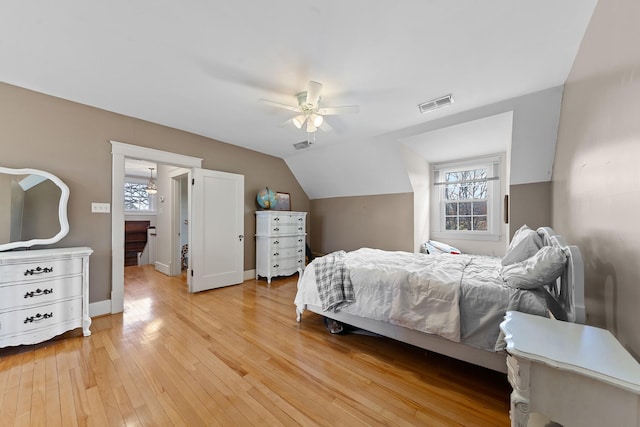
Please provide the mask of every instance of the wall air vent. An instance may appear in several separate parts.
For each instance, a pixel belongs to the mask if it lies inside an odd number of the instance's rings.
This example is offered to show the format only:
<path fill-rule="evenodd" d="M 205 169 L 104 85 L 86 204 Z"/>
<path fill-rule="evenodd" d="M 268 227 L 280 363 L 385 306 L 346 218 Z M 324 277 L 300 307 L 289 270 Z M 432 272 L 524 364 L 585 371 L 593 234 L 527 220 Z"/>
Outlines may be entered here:
<path fill-rule="evenodd" d="M 311 146 L 313 144 L 309 141 L 303 141 L 292 145 L 298 150 L 307 148 Z"/>
<path fill-rule="evenodd" d="M 436 109 L 450 105 L 454 102 L 452 95 L 451 94 L 417 105 L 421 113 L 429 112 Z"/>

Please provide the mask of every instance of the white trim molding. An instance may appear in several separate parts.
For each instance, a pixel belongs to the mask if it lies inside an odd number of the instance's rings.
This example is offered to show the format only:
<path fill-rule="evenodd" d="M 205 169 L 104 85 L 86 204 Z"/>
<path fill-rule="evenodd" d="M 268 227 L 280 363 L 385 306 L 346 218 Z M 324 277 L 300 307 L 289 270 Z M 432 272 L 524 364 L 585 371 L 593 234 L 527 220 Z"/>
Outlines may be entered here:
<path fill-rule="evenodd" d="M 111 301 L 111 313 L 118 313 L 124 311 L 124 198 L 122 193 L 124 185 L 125 171 L 125 157 L 146 160 L 188 168 L 200 168 L 203 159 L 124 143 L 116 141 L 110 141 L 112 148 L 112 256 L 112 278 Z"/>

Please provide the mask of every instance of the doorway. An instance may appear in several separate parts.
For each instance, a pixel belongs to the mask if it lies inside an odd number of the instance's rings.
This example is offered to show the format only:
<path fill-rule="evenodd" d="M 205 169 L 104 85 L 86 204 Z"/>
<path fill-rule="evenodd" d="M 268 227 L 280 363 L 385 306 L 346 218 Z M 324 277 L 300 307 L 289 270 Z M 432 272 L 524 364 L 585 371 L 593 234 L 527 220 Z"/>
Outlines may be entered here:
<path fill-rule="evenodd" d="M 124 199 L 121 192 L 124 186 L 125 168 L 125 158 L 143 159 L 162 164 L 175 166 L 188 169 L 201 167 L 202 159 L 123 143 L 111 140 L 112 149 L 112 270 L 111 313 L 118 313 L 123 311 L 124 307 Z M 169 223 L 168 228 L 172 229 L 173 225 Z M 163 205 L 157 209 L 164 209 Z M 166 275 L 171 273 L 167 270 Z"/>
<path fill-rule="evenodd" d="M 244 175 L 200 169 L 202 159 L 112 141 L 112 276 L 111 313 L 124 311 L 124 198 L 122 194 L 125 173 L 124 166 L 126 158 L 146 159 L 157 163 L 159 169 L 167 168 L 166 173 L 161 174 L 169 198 L 159 197 L 158 213 L 162 214 L 156 222 L 168 232 L 163 245 L 161 237 L 157 236 L 157 257 L 164 259 L 164 263 L 156 261 L 156 270 L 167 275 L 179 274 L 181 264 L 178 252 L 181 224 L 175 219 L 182 217 L 177 210 L 181 204 L 172 202 L 184 198 L 181 194 L 184 188 L 182 182 L 185 176 L 187 180 L 187 194 L 188 264 L 189 270 L 187 275 L 189 292 L 197 292 L 242 283 L 244 276 Z"/>
<path fill-rule="evenodd" d="M 170 276 L 184 275 L 189 265 L 189 205 L 190 205 L 188 184 L 189 180 L 189 171 L 182 168 L 170 171 L 172 200 L 172 225 L 171 234 L 172 238 L 170 247 L 172 248 L 171 265 Z"/>

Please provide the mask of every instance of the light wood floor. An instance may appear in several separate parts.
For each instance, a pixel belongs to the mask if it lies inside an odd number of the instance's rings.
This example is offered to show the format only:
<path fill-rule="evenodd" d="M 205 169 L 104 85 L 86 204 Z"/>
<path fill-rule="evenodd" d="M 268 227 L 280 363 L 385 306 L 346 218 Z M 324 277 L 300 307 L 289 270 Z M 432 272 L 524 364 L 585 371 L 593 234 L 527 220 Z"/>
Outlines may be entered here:
<path fill-rule="evenodd" d="M 315 426 L 406 425 L 437 426 L 508 426 L 509 385 L 504 375 L 459 362 L 387 339 L 357 334 L 336 337 L 325 332 L 321 317 L 306 311 L 302 323 L 296 323 L 293 302 L 297 278 L 274 279 L 269 289 L 264 281 L 248 281 L 244 284 L 191 295 L 180 278 L 169 278 L 146 267 L 126 267 L 125 313 L 92 319 L 92 336 L 85 338 L 77 330 L 59 339 L 33 346 L 2 349 L 0 353 L 0 425 L 5 426 L 121 426 L 217 426 L 265 426 L 292 425 Z"/>

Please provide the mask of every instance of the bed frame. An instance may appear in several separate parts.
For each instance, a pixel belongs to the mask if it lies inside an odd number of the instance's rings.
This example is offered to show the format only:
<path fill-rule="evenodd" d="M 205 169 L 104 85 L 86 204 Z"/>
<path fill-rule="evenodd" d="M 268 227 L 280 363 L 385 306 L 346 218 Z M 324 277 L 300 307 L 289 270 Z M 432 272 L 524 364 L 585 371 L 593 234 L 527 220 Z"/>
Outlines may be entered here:
<path fill-rule="evenodd" d="M 318 314 L 355 327 L 454 358 L 503 373 L 507 373 L 506 352 L 492 352 L 475 348 L 434 335 L 384 322 L 361 317 L 341 312 L 324 312 L 321 307 L 307 304 L 306 309 Z M 568 245 L 564 238 L 556 234 L 550 227 L 541 227 L 537 231 L 543 238 L 544 245 L 554 245 L 560 247 L 567 255 L 568 260 L 566 269 L 556 282 L 555 289 L 550 289 L 550 295 L 558 306 L 562 308 L 567 321 L 579 323 L 584 323 L 585 316 L 584 297 L 584 267 L 582 257 L 577 246 Z M 301 321 L 300 313 L 297 321 Z"/>

